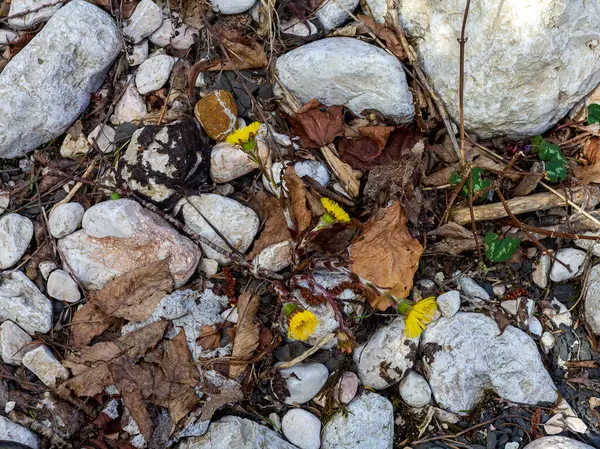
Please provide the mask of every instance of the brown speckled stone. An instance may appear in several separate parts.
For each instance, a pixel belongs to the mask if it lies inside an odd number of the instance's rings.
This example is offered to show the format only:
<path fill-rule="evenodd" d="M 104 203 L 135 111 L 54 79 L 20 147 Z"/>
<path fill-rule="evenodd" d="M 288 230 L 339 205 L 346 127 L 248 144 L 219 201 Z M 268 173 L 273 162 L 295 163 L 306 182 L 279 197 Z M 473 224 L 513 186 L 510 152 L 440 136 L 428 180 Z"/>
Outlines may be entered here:
<path fill-rule="evenodd" d="M 216 90 L 211 93 L 197 102 L 194 108 L 194 114 L 201 124 L 207 134 L 213 139 L 217 141 L 223 141 L 232 132 L 236 129 L 238 110 L 233 96 L 229 91 L 223 90 Z"/>

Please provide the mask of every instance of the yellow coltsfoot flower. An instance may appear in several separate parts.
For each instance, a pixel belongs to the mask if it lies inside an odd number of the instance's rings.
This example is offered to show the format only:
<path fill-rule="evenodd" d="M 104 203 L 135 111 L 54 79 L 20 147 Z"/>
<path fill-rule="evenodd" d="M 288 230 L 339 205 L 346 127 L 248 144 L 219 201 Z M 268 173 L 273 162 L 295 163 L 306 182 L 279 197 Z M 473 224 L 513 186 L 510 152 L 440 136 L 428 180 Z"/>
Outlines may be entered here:
<path fill-rule="evenodd" d="M 408 338 L 415 338 L 419 337 L 428 324 L 432 321 L 437 309 L 437 305 L 435 297 L 430 297 L 413 304 L 403 299 L 398 305 L 397 309 L 405 318 L 405 336 Z"/>
<path fill-rule="evenodd" d="M 249 125 L 238 129 L 227 136 L 226 142 L 233 145 L 240 145 L 246 152 L 251 151 L 256 149 L 256 144 L 255 139 L 258 134 L 258 131 L 261 125 L 261 122 L 254 122 Z"/>
<path fill-rule="evenodd" d="M 292 338 L 296 340 L 305 341 L 308 337 L 314 333 L 318 325 L 319 321 L 313 313 L 307 310 L 302 310 L 297 304 L 289 303 L 284 306 L 283 311 L 288 321 L 288 338 Z"/>
<path fill-rule="evenodd" d="M 323 221 L 327 224 L 331 224 L 336 220 L 342 223 L 349 223 L 351 220 L 349 214 L 343 210 L 343 208 L 336 202 L 326 197 L 322 197 L 321 202 L 323 206 L 327 213 L 323 216 Z"/>

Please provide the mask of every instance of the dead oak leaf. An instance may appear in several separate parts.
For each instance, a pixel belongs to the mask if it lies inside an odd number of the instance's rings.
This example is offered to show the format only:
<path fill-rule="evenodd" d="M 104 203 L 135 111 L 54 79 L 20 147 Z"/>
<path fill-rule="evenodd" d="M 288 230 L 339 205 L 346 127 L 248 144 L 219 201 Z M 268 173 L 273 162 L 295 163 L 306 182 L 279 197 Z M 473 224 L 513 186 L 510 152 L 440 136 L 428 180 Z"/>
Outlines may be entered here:
<path fill-rule="evenodd" d="M 287 227 L 287 222 L 282 208 L 277 198 L 267 194 L 264 190 L 260 190 L 256 196 L 256 202 L 260 205 L 264 222 L 264 227 L 259 237 L 254 244 L 252 251 L 247 255 L 247 260 L 252 260 L 264 249 L 272 245 L 291 239 L 290 233 Z"/>
<path fill-rule="evenodd" d="M 407 227 L 407 218 L 399 202 L 395 202 L 385 210 L 384 216 L 380 219 L 373 218 L 369 220 L 360 236 L 350 247 L 351 258 L 353 262 L 352 271 L 357 275 L 383 289 L 397 298 L 403 298 L 407 297 L 413 285 L 413 278 L 418 266 L 423 249 L 420 243 L 409 234 Z"/>
<path fill-rule="evenodd" d="M 359 129 L 359 133 L 364 136 L 369 138 L 374 141 L 377 145 L 381 152 L 386 146 L 389 136 L 393 132 L 395 128 L 391 126 L 366 126 Z"/>
<path fill-rule="evenodd" d="M 200 330 L 199 335 L 196 341 L 203 349 L 207 350 L 211 350 L 216 349 L 220 347 L 221 336 L 220 331 L 214 328 L 214 326 L 208 325 L 204 325 Z"/>
<path fill-rule="evenodd" d="M 587 142 L 584 149 L 584 155 L 588 162 L 589 160 L 589 165 L 585 166 L 579 166 L 573 167 L 573 172 L 576 177 L 580 179 L 580 183 L 584 185 L 595 183 L 600 183 L 600 138 L 594 137 Z"/>
<path fill-rule="evenodd" d="M 298 231 L 302 232 L 310 226 L 311 222 L 311 214 L 307 207 L 307 194 L 308 194 L 303 182 L 295 172 L 293 167 L 287 167 L 284 173 L 283 178 L 291 198 L 291 208 L 294 220 L 297 226 Z"/>
<path fill-rule="evenodd" d="M 218 31 L 219 36 L 228 54 L 229 58 L 219 62 L 206 69 L 209 71 L 232 70 L 240 70 L 264 68 L 268 65 L 268 59 L 265 51 L 262 45 L 257 41 L 248 37 L 243 36 L 239 31 L 227 29 L 223 29 Z"/>
<path fill-rule="evenodd" d="M 94 337 L 101 334 L 113 324 L 116 319 L 108 316 L 93 303 L 88 301 L 83 307 L 75 312 L 71 325 L 71 337 L 72 343 L 75 348 L 80 348 L 89 344 Z"/>
<path fill-rule="evenodd" d="M 228 388 L 224 388 L 220 390 L 219 394 L 211 395 L 209 400 L 205 402 L 202 408 L 202 412 L 198 421 L 205 421 L 211 419 L 216 411 L 226 405 L 244 400 L 244 396 L 240 389 L 236 387 L 230 387 Z"/>
<path fill-rule="evenodd" d="M 382 24 L 378 23 L 371 17 L 359 14 L 357 17 L 368 29 L 370 31 L 385 42 L 386 46 L 394 55 L 400 59 L 404 59 L 406 55 L 399 36 L 394 30 Z"/>
<path fill-rule="evenodd" d="M 259 344 L 260 327 L 256 320 L 259 304 L 259 296 L 248 293 L 243 293 L 238 300 L 238 320 L 235 337 L 233 343 L 232 356 L 235 361 L 243 361 L 250 360 Z M 247 364 L 231 364 L 229 368 L 229 378 L 238 378 L 247 368 Z"/>
<path fill-rule="evenodd" d="M 336 137 L 345 135 L 345 125 L 343 119 L 343 106 L 334 106 L 328 107 L 320 103 L 317 99 L 314 99 L 304 105 L 289 119 L 292 130 L 300 139 L 302 147 L 307 148 L 319 148 L 333 142 Z"/>

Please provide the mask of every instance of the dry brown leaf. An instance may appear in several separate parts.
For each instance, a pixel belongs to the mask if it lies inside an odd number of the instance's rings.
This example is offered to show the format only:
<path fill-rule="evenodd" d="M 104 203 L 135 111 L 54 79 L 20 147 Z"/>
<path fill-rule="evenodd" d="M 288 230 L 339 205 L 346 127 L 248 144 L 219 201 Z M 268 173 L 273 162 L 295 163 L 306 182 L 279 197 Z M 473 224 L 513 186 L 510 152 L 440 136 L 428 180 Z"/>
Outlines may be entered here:
<path fill-rule="evenodd" d="M 78 397 L 92 397 L 103 392 L 106 387 L 114 383 L 108 364 L 104 363 L 77 375 L 58 386 L 55 391 L 59 396 L 65 399 L 69 399 L 73 396 Z M 67 367 L 69 367 L 67 363 L 62 363 Z"/>
<path fill-rule="evenodd" d="M 221 336 L 219 331 L 214 328 L 214 326 L 208 325 L 204 325 L 200 330 L 199 336 L 196 341 L 203 349 L 207 350 L 211 349 L 216 349 L 220 347 Z"/>
<path fill-rule="evenodd" d="M 287 227 L 287 222 L 282 208 L 277 198 L 267 194 L 264 190 L 260 190 L 255 197 L 262 210 L 262 215 L 265 225 L 259 237 L 254 244 L 252 251 L 247 255 L 247 260 L 252 260 L 264 249 L 272 245 L 291 239 L 290 233 Z"/>
<path fill-rule="evenodd" d="M 584 155 L 589 162 L 589 165 L 585 166 L 579 166 L 573 167 L 573 172 L 576 177 L 580 179 L 580 183 L 584 185 L 592 183 L 600 183 L 600 138 L 594 137 L 587 142 L 584 149 Z"/>
<path fill-rule="evenodd" d="M 473 239 L 473 235 L 472 231 L 467 229 L 459 224 L 454 222 L 450 222 L 443 225 L 436 231 L 434 231 L 434 235 L 442 237 L 457 239 Z"/>
<path fill-rule="evenodd" d="M 385 210 L 385 215 L 380 219 L 371 218 L 366 224 L 365 228 L 357 240 L 350 247 L 351 258 L 353 262 L 352 271 L 361 277 L 386 290 L 392 295 L 398 298 L 403 298 L 407 297 L 413 284 L 413 278 L 418 266 L 420 257 L 423 251 L 421 244 L 411 236 L 407 229 L 407 218 L 399 202 L 395 202 Z"/>
<path fill-rule="evenodd" d="M 216 411 L 225 405 L 238 402 L 244 400 L 244 396 L 240 389 L 235 387 L 228 388 L 223 388 L 218 395 L 211 395 L 210 400 L 204 403 L 199 420 L 203 421 L 211 419 Z"/>
<path fill-rule="evenodd" d="M 239 297 L 238 304 L 238 320 L 235 337 L 233 343 L 232 356 L 234 360 L 250 360 L 259 344 L 259 339 L 260 329 L 256 319 L 260 299 L 258 295 L 252 295 L 246 292 Z M 238 378 L 247 368 L 247 364 L 231 364 L 229 368 L 229 378 Z"/>
<path fill-rule="evenodd" d="M 395 128 L 391 126 L 367 126 L 359 129 L 360 134 L 372 140 L 376 143 L 378 148 L 380 152 L 385 148 L 389 137 L 392 132 Z"/>
<path fill-rule="evenodd" d="M 163 259 L 131 271 L 110 281 L 105 287 L 100 290 L 90 292 L 90 301 L 94 304 L 108 316 L 120 317 L 130 321 L 143 322 L 151 315 L 162 298 L 173 290 L 174 284 L 169 268 L 169 259 Z"/>
<path fill-rule="evenodd" d="M 345 125 L 343 119 L 343 106 L 334 106 L 328 107 L 320 103 L 317 99 L 314 99 L 304 105 L 289 119 L 292 130 L 295 134 L 299 136 L 302 147 L 307 148 L 319 148 L 333 142 L 336 137 L 345 135 Z"/>
<path fill-rule="evenodd" d="M 404 59 L 406 56 L 399 36 L 391 29 L 382 24 L 377 23 L 373 18 L 368 16 L 359 14 L 358 19 L 363 22 L 366 27 L 376 36 L 384 41 L 387 47 L 394 55 L 400 59 Z"/>
<path fill-rule="evenodd" d="M 310 226 L 311 220 L 311 214 L 307 207 L 306 201 L 307 192 L 303 182 L 296 173 L 293 167 L 287 167 L 284 173 L 283 178 L 285 182 L 291 198 L 291 206 L 293 217 L 296 223 L 298 231 L 302 232 Z"/>
<path fill-rule="evenodd" d="M 75 348 L 80 348 L 89 344 L 94 337 L 101 334 L 113 324 L 116 319 L 108 316 L 94 304 L 88 301 L 83 307 L 75 312 L 71 325 L 71 335 L 72 343 Z"/>
<path fill-rule="evenodd" d="M 381 154 L 383 150 L 379 148 L 377 142 L 366 136 L 361 136 L 361 137 L 349 139 L 348 138 L 341 140 L 338 144 L 338 151 L 343 161 L 347 163 L 355 169 L 366 172 L 379 164 L 375 161 Z"/>
<path fill-rule="evenodd" d="M 232 62 L 225 58 L 223 62 L 219 62 L 206 69 L 208 71 L 257 69 L 266 67 L 268 64 L 267 56 L 263 47 L 259 42 L 250 38 L 242 36 L 239 31 L 228 29 L 222 29 L 217 32 Z"/>
<path fill-rule="evenodd" d="M 425 186 L 433 186 L 438 187 L 444 185 L 450 184 L 450 178 L 453 172 L 456 172 L 459 167 L 459 164 L 453 164 L 455 165 L 447 166 L 422 178 L 422 184 Z"/>

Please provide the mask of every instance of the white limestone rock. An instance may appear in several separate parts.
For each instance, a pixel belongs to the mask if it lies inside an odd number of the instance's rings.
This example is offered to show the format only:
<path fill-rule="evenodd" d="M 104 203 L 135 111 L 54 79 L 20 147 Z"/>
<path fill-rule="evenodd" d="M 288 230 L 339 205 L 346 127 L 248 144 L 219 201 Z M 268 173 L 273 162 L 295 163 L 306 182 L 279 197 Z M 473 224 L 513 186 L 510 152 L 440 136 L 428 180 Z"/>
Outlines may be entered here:
<path fill-rule="evenodd" d="M 198 209 L 224 237 L 236 248 L 243 253 L 249 248 L 257 233 L 260 222 L 258 217 L 253 210 L 232 199 L 214 194 L 191 195 L 187 200 L 182 200 L 181 210 L 185 221 L 186 226 L 190 227 L 195 232 L 217 244 L 225 250 L 229 251 L 227 246 L 198 212 Z M 220 263 L 228 263 L 228 258 L 204 244 L 200 245 L 207 256 L 216 260 Z"/>
<path fill-rule="evenodd" d="M 129 199 L 118 199 L 99 203 L 88 209 L 84 215 L 82 229 L 59 240 L 58 246 L 72 275 L 86 288 L 94 290 L 100 289 L 112 279 L 135 269 L 156 261 L 169 258 L 169 268 L 176 286 L 184 285 L 194 272 L 201 257 L 201 252 L 189 239 L 178 232 L 159 216 L 145 209 L 136 202 Z"/>
<path fill-rule="evenodd" d="M 483 137 L 495 135 L 508 135 L 515 138 L 540 134 L 552 126 L 600 82 L 600 17 L 596 4 L 591 2 L 572 3 L 568 0 L 484 0 L 471 5 L 466 31 L 467 38 L 465 63 L 464 114 L 467 129 Z M 448 107 L 450 115 L 458 122 L 459 48 L 457 40 L 460 36 L 465 4 L 462 0 L 435 1 L 431 0 L 401 1 L 399 7 L 400 19 L 410 37 L 414 40 L 421 64 L 441 98 Z"/>
<path fill-rule="evenodd" d="M 211 422 L 206 435 L 184 439 L 176 447 L 176 449 L 255 449 L 259 448 L 264 449 L 297 449 L 297 447 L 285 441 L 275 432 L 266 427 L 249 420 L 235 416 L 226 416 L 218 420 Z"/>
<path fill-rule="evenodd" d="M 56 263 L 55 263 L 51 261 L 44 261 L 39 263 L 38 268 L 38 269 L 44 280 L 47 280 L 51 272 L 58 268 L 57 267 Z"/>
<path fill-rule="evenodd" d="M 19 261 L 26 251 L 33 236 L 34 230 L 34 226 L 30 219 L 14 213 L 10 213 L 0 217 L 0 269 L 6 269 L 11 267 Z"/>
<path fill-rule="evenodd" d="M 303 104 L 315 98 L 327 105 L 346 105 L 353 113 L 358 114 L 367 109 L 375 109 L 396 122 L 401 123 L 410 122 L 414 116 L 411 93 L 409 91 L 404 72 L 398 59 L 377 47 L 352 38 L 334 37 L 316 41 L 297 48 L 279 57 L 276 63 L 276 68 L 281 81 Z"/>
<path fill-rule="evenodd" d="M 188 50 L 197 40 L 199 35 L 198 30 L 183 23 L 179 23 L 176 14 L 172 12 L 173 16 L 172 18 L 166 17 L 163 20 L 161 25 L 149 38 L 150 42 L 159 47 L 164 47 L 168 45 L 178 50 Z"/>
<path fill-rule="evenodd" d="M 209 0 L 212 5 L 213 11 L 220 13 L 229 15 L 232 14 L 239 14 L 249 10 L 254 6 L 257 0 Z"/>
<path fill-rule="evenodd" d="M 549 279 L 550 271 L 552 264 L 552 258 L 548 255 L 542 255 L 539 260 L 535 265 L 534 271 L 532 275 L 532 279 L 535 284 L 541 288 L 546 288 L 549 283 Z"/>
<path fill-rule="evenodd" d="M 473 408 L 487 389 L 493 389 L 500 397 L 516 402 L 529 404 L 546 403 L 554 403 L 558 396 L 554 385 L 542 362 L 534 341 L 524 332 L 512 326 L 507 326 L 502 334 L 499 330 L 497 323 L 485 314 L 460 312 L 450 319 L 442 318 L 428 327 L 422 338 L 422 349 L 425 372 L 435 399 L 442 408 L 455 413 L 462 413 Z"/>
<path fill-rule="evenodd" d="M 148 58 L 149 50 L 148 39 L 144 39 L 136 44 L 131 44 L 127 45 L 126 50 L 127 60 L 130 66 L 134 67 L 138 66 L 144 62 Z"/>
<path fill-rule="evenodd" d="M 358 367 L 358 375 L 364 386 L 376 389 L 384 389 L 401 380 L 405 374 L 413 365 L 416 360 L 418 345 L 418 339 L 409 339 L 405 337 L 404 332 L 405 325 L 404 318 L 400 316 L 387 325 L 378 329 L 369 340 L 356 348 L 353 354 L 354 360 Z"/>
<path fill-rule="evenodd" d="M 171 71 L 175 63 L 175 59 L 173 57 L 166 55 L 156 55 L 145 60 L 138 69 L 135 81 L 139 93 L 143 95 L 156 91 L 165 85 L 169 79 Z"/>
<path fill-rule="evenodd" d="M 18 326 L 11 321 L 7 320 L 0 325 L 0 356 L 4 363 L 15 365 L 21 365 L 24 354 L 28 351 L 27 344 L 31 342 L 32 338 Z"/>
<path fill-rule="evenodd" d="M 385 23 L 385 18 L 388 12 L 388 5 L 387 0 L 366 0 L 367 8 L 362 7 L 367 12 L 379 23 Z"/>
<path fill-rule="evenodd" d="M 345 23 L 350 17 L 348 12 L 353 12 L 359 4 L 360 0 L 325 0 L 316 11 L 314 15 L 318 18 L 326 32 L 327 32 Z"/>
<path fill-rule="evenodd" d="M 115 106 L 115 111 L 111 118 L 111 122 L 113 125 L 117 125 L 130 122 L 138 123 L 144 119 L 148 114 L 145 102 L 137 90 L 134 84 L 130 84 L 127 88 L 122 97 L 120 98 Z"/>
<path fill-rule="evenodd" d="M 292 262 L 292 251 L 293 249 L 291 240 L 289 240 L 271 245 L 263 249 L 253 260 L 253 265 L 258 269 L 262 269 L 276 272 L 280 271 L 289 266 Z"/>
<path fill-rule="evenodd" d="M 71 202 L 62 204 L 54 208 L 49 218 L 49 230 L 53 237 L 57 238 L 61 238 L 76 231 L 82 221 L 85 210 L 83 206 L 76 202 Z"/>
<path fill-rule="evenodd" d="M 40 449 L 40 441 L 38 436 L 33 432 L 25 427 L 18 424 L 14 423 L 9 419 L 3 416 L 0 416 L 0 440 L 18 443 L 31 447 L 33 449 Z"/>
<path fill-rule="evenodd" d="M 216 144 L 212 149 L 210 160 L 211 160 L 210 171 L 211 179 L 216 183 L 226 183 L 245 175 L 257 169 L 258 165 L 249 158 L 248 155 L 237 146 L 224 142 Z M 262 139 L 257 139 L 257 143 L 261 160 L 267 165 L 269 159 L 270 153 L 268 146 Z"/>
<path fill-rule="evenodd" d="M 6 66 L 0 74 L 0 120 L 0 158 L 12 158 L 21 156 L 65 132 L 88 106 L 91 94 L 99 88 L 109 67 L 120 51 L 120 41 L 114 20 L 103 10 L 83 0 L 73 0 L 58 10 L 41 31 Z"/>
<path fill-rule="evenodd" d="M 18 33 L 14 31 L 7 29 L 1 29 L 0 27 L 0 47 L 1 47 L 10 43 L 18 37 Z"/>
<path fill-rule="evenodd" d="M 451 318 L 453 316 L 459 311 L 461 303 L 460 292 L 453 290 L 448 292 L 444 293 L 436 298 L 437 306 L 443 316 L 447 318 Z"/>
<path fill-rule="evenodd" d="M 18 17 L 14 17 L 8 20 L 9 25 L 14 28 L 22 30 L 34 28 L 35 26 L 47 21 L 64 5 L 61 3 L 51 6 L 44 6 L 55 2 L 49 2 L 46 0 L 15 0 L 10 2 L 10 7 L 8 15 L 11 16 L 33 10 L 35 11 Z"/>
<path fill-rule="evenodd" d="M 481 301 L 479 300 L 488 301 L 491 299 L 489 293 L 475 281 L 471 277 L 461 276 L 458 281 L 458 285 L 459 285 L 463 293 L 468 297 L 476 301 Z"/>
<path fill-rule="evenodd" d="M 550 273 L 550 279 L 554 282 L 559 282 L 571 279 L 582 274 L 587 256 L 585 251 L 573 248 L 562 248 L 556 254 L 556 259 L 564 263 L 562 264 L 556 261 L 553 264 Z M 568 269 L 563 264 L 569 265 L 571 270 L 569 273 Z"/>
<path fill-rule="evenodd" d="M 162 12 L 159 6 L 155 4 L 152 0 L 141 0 L 136 7 L 130 18 L 124 21 L 123 35 L 136 45 L 138 43 L 144 38 L 149 36 L 160 27 L 162 20 Z"/>
<path fill-rule="evenodd" d="M 77 285 L 70 275 L 65 270 L 57 269 L 50 274 L 47 284 L 47 292 L 49 296 L 55 299 L 71 303 L 78 302 L 81 298 L 81 294 Z"/>
<path fill-rule="evenodd" d="M 317 34 L 319 30 L 316 25 L 309 20 L 304 20 L 304 21 L 292 18 L 292 20 L 282 20 L 279 26 L 281 33 L 301 37 L 308 37 Z"/>
<path fill-rule="evenodd" d="M 41 333 L 45 333 L 49 332 L 52 326 L 52 306 L 51 301 L 40 292 L 33 282 L 30 281 L 25 274 L 19 271 L 5 271 L 0 274 L 0 321 L 10 320 L 30 334 L 37 332 Z"/>
<path fill-rule="evenodd" d="M 600 265 L 596 265 L 590 269 L 587 281 L 585 286 L 584 308 L 586 321 L 592 330 L 596 335 L 600 335 Z"/>
<path fill-rule="evenodd" d="M 116 147 L 115 144 L 116 131 L 112 126 L 99 124 L 88 136 L 88 142 L 91 146 L 95 141 L 99 149 L 104 153 L 110 153 L 114 151 Z"/>
<path fill-rule="evenodd" d="M 285 400 L 286 404 L 290 405 L 295 404 L 303 404 L 314 398 L 325 384 L 329 376 L 329 372 L 326 366 L 320 363 L 301 363 L 289 368 L 281 369 L 280 373 L 285 380 L 290 394 Z"/>
<path fill-rule="evenodd" d="M 593 447 L 589 445 L 580 442 L 563 436 L 546 436 L 533 441 L 522 449 L 593 449 Z"/>
<path fill-rule="evenodd" d="M 321 444 L 320 438 L 321 426 L 320 420 L 314 414 L 302 409 L 296 408 L 288 411 L 282 418 L 281 423 L 283 433 L 290 442 L 301 449 L 319 449 Z"/>
<path fill-rule="evenodd" d="M 304 176 L 309 176 L 323 186 L 325 186 L 329 183 L 330 179 L 330 175 L 328 169 L 322 162 L 314 160 L 307 160 L 305 161 L 301 161 L 294 164 L 294 170 L 301 179 Z"/>
<path fill-rule="evenodd" d="M 339 412 L 325 426 L 322 437 L 322 449 L 392 449 L 394 437 L 394 413 L 392 404 L 389 400 L 375 393 L 365 391 L 361 396 L 353 401 L 348 405 L 347 412 Z"/>
<path fill-rule="evenodd" d="M 23 358 L 23 365 L 31 371 L 47 386 L 51 388 L 55 388 L 57 379 L 66 380 L 69 378 L 69 372 L 56 358 L 50 349 L 46 345 L 41 345 L 27 352 Z"/>
<path fill-rule="evenodd" d="M 410 370 L 402 380 L 399 385 L 399 393 L 403 400 L 411 407 L 422 408 L 431 402 L 431 390 L 426 380 L 419 374 L 414 371 Z"/>

